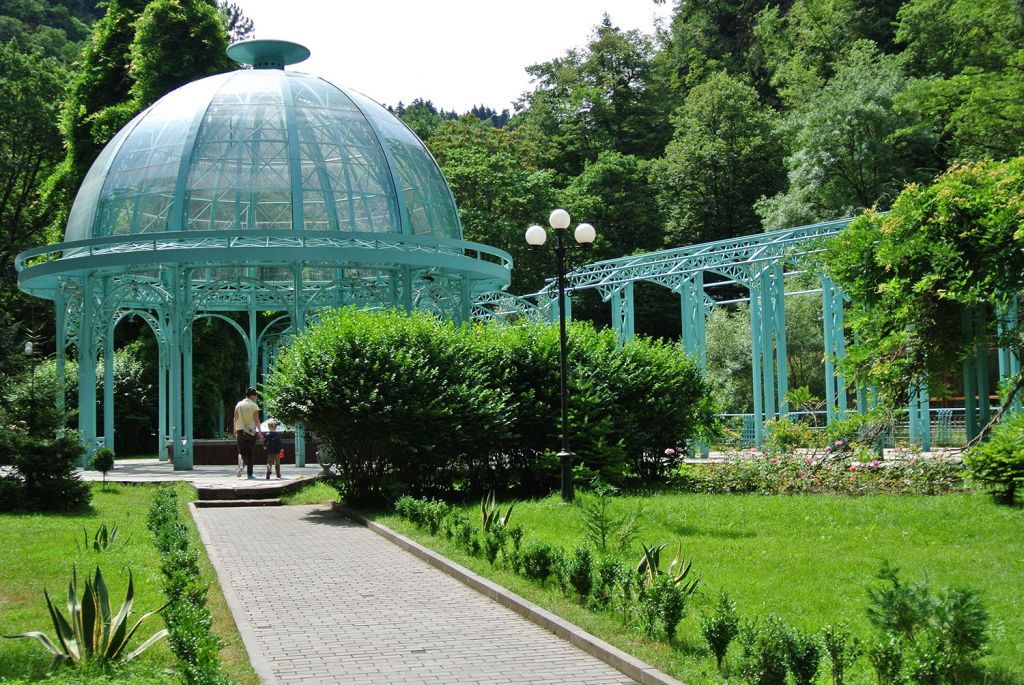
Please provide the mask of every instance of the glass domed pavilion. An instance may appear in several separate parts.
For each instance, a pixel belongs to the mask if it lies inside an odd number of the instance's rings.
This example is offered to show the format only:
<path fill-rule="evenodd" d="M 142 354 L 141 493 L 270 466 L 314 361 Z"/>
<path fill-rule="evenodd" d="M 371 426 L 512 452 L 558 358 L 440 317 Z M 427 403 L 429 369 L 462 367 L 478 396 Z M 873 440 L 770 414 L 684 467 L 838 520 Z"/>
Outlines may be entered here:
<path fill-rule="evenodd" d="M 230 46 L 229 56 L 255 67 L 196 80 L 166 95 L 128 123 L 101 152 L 78 191 L 62 243 L 26 251 L 16 261 L 22 290 L 55 301 L 57 316 L 57 366 L 62 376 L 65 350 L 74 344 L 79 357 L 79 430 L 90 448 L 97 445 L 95 366 L 102 349 L 107 379 L 113 375 L 113 329 L 126 317 L 137 316 L 149 323 L 160 349 L 160 446 L 171 440 L 175 469 L 192 468 L 191 327 L 200 318 L 222 318 L 245 339 L 249 360 L 249 383 L 255 386 L 261 349 L 265 363 L 271 341 L 300 330 L 323 308 L 349 305 L 429 310 L 459 321 L 469 319 L 474 296 L 506 288 L 510 279 L 511 257 L 501 250 L 464 241 L 454 200 L 440 169 L 423 144 L 402 122 L 370 98 L 309 75 L 283 69 L 308 57 L 305 47 L 282 41 L 248 41 Z M 113 447 L 113 384 L 105 383 L 103 433 L 106 446 Z M 276 312 L 263 327 L 257 326 L 257 312 Z M 297 458 L 302 458 L 301 434 L 297 436 Z"/>

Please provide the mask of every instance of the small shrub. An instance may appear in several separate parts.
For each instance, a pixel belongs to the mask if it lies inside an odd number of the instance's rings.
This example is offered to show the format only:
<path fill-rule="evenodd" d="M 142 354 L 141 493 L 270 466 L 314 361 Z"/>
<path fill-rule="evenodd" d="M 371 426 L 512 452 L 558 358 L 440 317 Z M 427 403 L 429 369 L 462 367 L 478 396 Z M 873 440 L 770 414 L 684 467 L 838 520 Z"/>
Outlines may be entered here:
<path fill-rule="evenodd" d="M 449 511 L 450 507 L 445 502 L 438 500 L 432 500 L 424 503 L 423 508 L 423 520 L 428 532 L 432 535 L 437 535 Z"/>
<path fill-rule="evenodd" d="M 985 484 L 990 490 L 997 501 L 1013 504 L 1019 489 L 1024 488 L 1024 411 L 1004 419 L 992 432 L 987 441 L 970 449 L 965 458 L 965 463 L 972 478 Z"/>
<path fill-rule="evenodd" d="M 520 567 L 525 578 L 540 583 L 542 586 L 554 570 L 560 555 L 552 545 L 539 541 L 532 541 L 523 547 L 520 557 Z"/>
<path fill-rule="evenodd" d="M 858 639 L 851 635 L 845 623 L 825 625 L 822 632 L 822 639 L 825 650 L 830 659 L 831 671 L 833 685 L 844 685 L 846 671 L 856 662 L 860 655 L 860 645 Z"/>
<path fill-rule="evenodd" d="M 786 628 L 777 616 L 769 615 L 765 621 L 746 624 L 740 632 L 741 643 L 743 648 L 740 670 L 741 675 L 755 685 L 786 685 L 789 637 Z"/>
<path fill-rule="evenodd" d="M 816 635 L 793 629 L 787 635 L 788 666 L 796 685 L 811 685 L 816 677 L 819 668 L 822 655 L 822 650 L 820 642 Z"/>
<path fill-rule="evenodd" d="M 613 497 L 619 490 L 613 486 L 605 484 L 595 479 L 592 484 L 593 494 L 585 494 L 579 498 L 578 515 L 582 524 L 583 532 L 590 543 L 601 552 L 607 552 L 609 543 L 615 542 L 619 549 L 624 549 L 635 539 L 639 531 L 638 517 L 625 514 L 615 517 L 611 512 Z"/>
<path fill-rule="evenodd" d="M 567 558 L 565 574 L 568 585 L 573 588 L 580 602 L 585 602 L 592 592 L 594 583 L 594 558 L 590 546 L 585 544 L 577 547 L 571 557 Z"/>
<path fill-rule="evenodd" d="M 96 450 L 90 459 L 89 465 L 91 469 L 102 473 L 103 477 L 103 486 L 105 490 L 105 479 L 106 475 L 114 466 L 114 460 L 115 456 L 113 451 L 104 447 Z"/>
<path fill-rule="evenodd" d="M 601 559 L 597 566 L 596 572 L 597 580 L 596 586 L 593 596 L 594 603 L 601 608 L 608 606 L 614 597 L 620 581 L 629 572 L 617 559 L 606 557 Z"/>
<path fill-rule="evenodd" d="M 202 577 L 198 561 L 200 552 L 192 548 L 188 536 L 188 529 L 180 519 L 177 494 L 171 488 L 161 488 L 156 494 L 147 516 L 147 524 L 151 531 L 160 554 L 161 570 L 165 578 L 164 591 L 169 603 L 163 612 L 171 648 L 179 662 L 180 674 L 186 685 L 230 685 L 230 679 L 221 672 L 220 642 L 212 632 L 212 618 L 206 604 L 208 585 Z"/>
<path fill-rule="evenodd" d="M 713 614 L 703 617 L 701 624 L 702 633 L 716 659 L 717 668 L 721 671 L 724 658 L 730 644 L 739 632 L 739 619 L 734 602 L 729 599 L 727 592 L 723 591 L 720 596 Z"/>
<path fill-rule="evenodd" d="M 506 529 L 502 526 L 495 526 L 490 529 L 483 532 L 483 550 L 486 558 L 490 564 L 494 564 L 498 555 L 505 546 L 507 534 Z"/>
<path fill-rule="evenodd" d="M 902 644 L 900 638 L 895 636 L 887 636 L 869 645 L 866 651 L 867 657 L 875 672 L 878 685 L 898 685 L 902 680 L 900 676 L 904 663 Z"/>
<path fill-rule="evenodd" d="M 869 620 L 882 634 L 883 640 L 889 637 L 900 639 L 909 651 L 908 667 L 913 680 L 916 676 L 922 682 L 928 682 L 930 678 L 948 679 L 969 670 L 987 651 L 989 636 L 989 615 L 976 592 L 966 589 L 950 589 L 940 595 L 935 593 L 923 582 L 907 584 L 900 578 L 898 570 L 885 563 L 877 576 L 884 584 L 877 588 L 868 588 L 869 604 L 867 609 Z"/>

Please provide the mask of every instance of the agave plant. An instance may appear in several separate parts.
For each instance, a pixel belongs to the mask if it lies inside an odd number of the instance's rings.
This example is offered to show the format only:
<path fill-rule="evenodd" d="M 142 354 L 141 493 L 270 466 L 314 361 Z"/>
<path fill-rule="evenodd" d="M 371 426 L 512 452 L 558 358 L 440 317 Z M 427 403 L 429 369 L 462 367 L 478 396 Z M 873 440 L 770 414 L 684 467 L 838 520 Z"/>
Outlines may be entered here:
<path fill-rule="evenodd" d="M 83 526 L 83 533 L 84 545 L 77 545 L 79 550 L 85 549 L 86 550 L 91 549 L 97 552 L 101 552 L 111 547 L 118 540 L 119 534 L 118 527 L 114 526 L 108 529 L 105 523 L 100 525 L 93 536 L 91 541 L 87 530 Z M 124 541 L 126 543 L 131 538 L 130 534 Z"/>
<path fill-rule="evenodd" d="M 636 568 L 636 573 L 644 577 L 647 584 L 652 585 L 657 575 L 666 574 L 672 584 L 679 587 L 686 596 L 694 593 L 700 580 L 699 576 L 688 581 L 686 580 L 692 568 L 692 560 L 684 561 L 681 556 L 681 544 L 677 546 L 676 553 L 666 573 L 660 570 L 660 553 L 667 547 L 667 543 L 649 547 L 645 543 L 640 543 L 644 550 L 644 555 L 640 560 Z"/>
<path fill-rule="evenodd" d="M 34 638 L 43 644 L 54 656 L 54 665 L 63 661 L 80 662 L 101 662 L 121 659 L 130 660 L 142 653 L 168 633 L 166 629 L 158 631 L 137 648 L 124 656 L 124 652 L 128 643 L 143 622 L 164 608 L 144 614 L 129 630 L 128 623 L 134 599 L 134 591 L 132 575 L 130 569 L 126 598 L 116 614 L 112 612 L 107 587 L 98 566 L 93 580 L 86 579 L 81 601 L 77 598 L 77 574 L 75 570 L 68 588 L 68 618 L 57 608 L 44 589 L 44 594 L 60 646 L 56 645 L 41 631 L 32 631 L 4 638 Z"/>
<path fill-rule="evenodd" d="M 485 533 L 489 531 L 494 527 L 499 526 L 503 527 L 507 526 L 510 515 L 514 505 L 510 505 L 503 517 L 496 501 L 495 493 L 492 489 L 488 494 L 483 497 L 481 501 L 482 529 Z"/>

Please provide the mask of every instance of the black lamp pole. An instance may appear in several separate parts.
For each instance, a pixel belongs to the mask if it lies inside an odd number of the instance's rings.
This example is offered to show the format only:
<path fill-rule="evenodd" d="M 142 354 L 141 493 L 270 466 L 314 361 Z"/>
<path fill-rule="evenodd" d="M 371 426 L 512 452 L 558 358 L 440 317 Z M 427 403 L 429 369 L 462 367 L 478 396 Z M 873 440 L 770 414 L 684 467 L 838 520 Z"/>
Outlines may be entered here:
<path fill-rule="evenodd" d="M 574 454 L 569 447 L 567 370 L 567 342 L 565 304 L 565 265 L 566 247 L 564 237 L 565 230 L 555 230 L 556 238 L 556 250 L 559 323 L 560 363 L 561 425 L 562 429 L 562 447 L 558 455 L 561 466 L 561 496 L 563 501 L 569 503 L 574 502 L 574 487 L 572 471 Z"/>
<path fill-rule="evenodd" d="M 568 503 L 574 501 L 574 487 L 572 473 L 574 454 L 569 447 L 569 431 L 568 408 L 566 306 L 566 256 L 569 243 L 565 235 L 571 220 L 569 215 L 564 209 L 556 209 L 550 214 L 549 223 L 555 234 L 556 275 L 558 296 L 560 358 L 560 387 L 562 446 L 558 456 L 561 466 L 561 496 L 563 501 Z M 586 223 L 580 223 L 574 231 L 574 237 L 577 244 L 584 248 L 588 247 L 594 242 L 596 235 L 594 227 Z M 540 225 L 535 225 L 526 230 L 526 241 L 533 248 L 539 248 L 546 243 L 547 233 Z"/>

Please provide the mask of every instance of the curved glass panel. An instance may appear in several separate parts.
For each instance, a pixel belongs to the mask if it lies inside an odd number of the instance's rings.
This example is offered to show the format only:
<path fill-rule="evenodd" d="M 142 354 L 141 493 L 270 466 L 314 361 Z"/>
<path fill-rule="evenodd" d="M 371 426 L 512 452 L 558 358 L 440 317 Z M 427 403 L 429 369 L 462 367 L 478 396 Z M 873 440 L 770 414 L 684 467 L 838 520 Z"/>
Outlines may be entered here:
<path fill-rule="evenodd" d="M 393 183 L 386 159 L 376 135 L 359 110 L 342 91 L 320 79 L 299 74 L 289 74 L 299 142 L 305 229 L 371 232 L 402 232 Z"/>
<path fill-rule="evenodd" d="M 145 111 L 118 149 L 100 191 L 92 236 L 125 235 L 178 230 L 169 223 L 182 156 L 189 139 L 189 131 L 194 124 L 197 112 L 202 112 L 213 94 L 227 76 L 222 75 L 190 83 L 166 95 Z"/>
<path fill-rule="evenodd" d="M 397 118 L 374 101 L 354 91 L 348 91 L 349 95 L 359 106 L 366 117 L 371 119 L 381 134 L 396 165 L 398 174 L 403 183 L 403 194 L 412 234 L 461 239 L 462 231 L 452 196 L 440 170 L 422 142 Z"/>
<path fill-rule="evenodd" d="M 291 229 L 292 223 L 288 136 L 278 72 L 266 70 L 236 71 L 210 101 L 195 141 L 186 183 L 185 219 L 188 230 L 249 229 Z"/>

